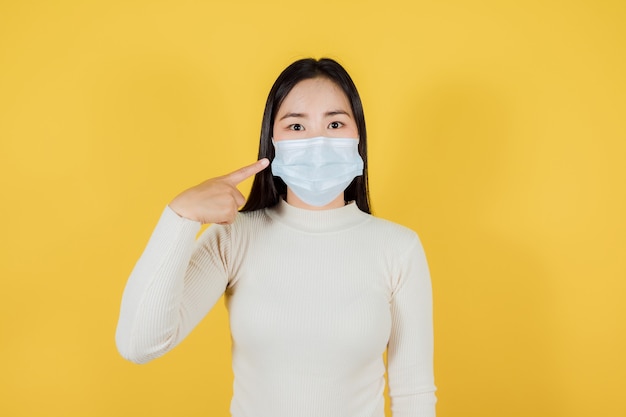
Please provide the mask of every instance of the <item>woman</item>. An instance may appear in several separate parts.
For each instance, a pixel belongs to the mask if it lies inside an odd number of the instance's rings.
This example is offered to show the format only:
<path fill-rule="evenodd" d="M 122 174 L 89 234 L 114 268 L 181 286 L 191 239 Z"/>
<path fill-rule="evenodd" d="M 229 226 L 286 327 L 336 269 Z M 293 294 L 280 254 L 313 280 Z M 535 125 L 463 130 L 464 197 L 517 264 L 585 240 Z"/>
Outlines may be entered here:
<path fill-rule="evenodd" d="M 134 362 L 144 363 L 174 348 L 199 322 L 225 293 L 233 342 L 234 391 L 230 410 L 234 417 L 335 417 L 384 417 L 384 350 L 388 349 L 388 376 L 394 417 L 435 416 L 431 282 L 423 249 L 414 231 L 370 215 L 367 187 L 366 129 L 360 97 L 350 77 L 333 59 L 302 59 L 285 68 L 270 91 L 263 119 L 258 162 L 221 177 L 211 179 L 179 194 L 165 210 L 143 254 L 131 274 L 124 293 L 116 340 L 121 355 Z M 256 174 L 247 203 L 235 185 Z M 195 237 L 202 223 L 213 223 L 196 242 Z"/>

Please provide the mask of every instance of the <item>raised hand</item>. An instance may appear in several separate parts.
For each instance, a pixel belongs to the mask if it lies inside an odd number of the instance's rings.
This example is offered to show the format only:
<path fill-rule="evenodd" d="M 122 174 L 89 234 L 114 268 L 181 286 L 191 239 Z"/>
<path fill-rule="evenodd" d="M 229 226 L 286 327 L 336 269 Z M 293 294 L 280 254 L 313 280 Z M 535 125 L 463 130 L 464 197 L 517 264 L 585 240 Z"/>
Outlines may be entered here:
<path fill-rule="evenodd" d="M 195 186 L 184 191 L 172 200 L 169 207 L 182 217 L 203 223 L 229 224 L 234 221 L 239 208 L 245 203 L 245 199 L 236 186 L 246 179 L 268 167 L 269 161 L 266 157 L 256 162 L 225 175 L 207 180 Z"/>

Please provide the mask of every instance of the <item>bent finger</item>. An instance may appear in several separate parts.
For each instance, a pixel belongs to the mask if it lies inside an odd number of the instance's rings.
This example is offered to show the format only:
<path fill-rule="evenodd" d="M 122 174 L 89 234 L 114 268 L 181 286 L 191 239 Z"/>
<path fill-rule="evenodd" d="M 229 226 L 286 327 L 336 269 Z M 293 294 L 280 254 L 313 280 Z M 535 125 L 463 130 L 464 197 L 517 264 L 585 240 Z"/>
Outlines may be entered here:
<path fill-rule="evenodd" d="M 242 193 L 238 190 L 238 189 L 234 188 L 233 189 L 232 195 L 234 199 L 237 206 L 237 208 L 243 206 L 246 200 Z"/>

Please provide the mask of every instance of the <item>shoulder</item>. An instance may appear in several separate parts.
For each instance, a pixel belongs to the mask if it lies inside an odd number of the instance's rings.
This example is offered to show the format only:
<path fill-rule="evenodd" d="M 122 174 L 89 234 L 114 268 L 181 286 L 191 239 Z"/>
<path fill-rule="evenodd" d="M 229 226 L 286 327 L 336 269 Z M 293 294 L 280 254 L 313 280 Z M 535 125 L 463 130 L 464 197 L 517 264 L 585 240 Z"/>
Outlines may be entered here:
<path fill-rule="evenodd" d="M 238 213 L 233 223 L 226 225 L 213 225 L 219 228 L 223 228 L 225 233 L 227 233 L 236 239 L 239 238 L 247 238 L 255 235 L 268 226 L 271 220 L 264 209 L 252 211 L 242 212 Z"/>
<path fill-rule="evenodd" d="M 241 229 L 256 228 L 261 227 L 266 224 L 271 220 L 267 213 L 265 209 L 260 209 L 252 211 L 239 212 L 231 226 L 235 229 Z"/>
<path fill-rule="evenodd" d="M 419 242 L 419 237 L 415 231 L 407 227 L 383 218 L 374 216 L 372 215 L 370 220 L 367 225 L 370 233 L 381 239 L 390 240 L 401 246 L 413 245 Z"/>
<path fill-rule="evenodd" d="M 375 241 L 376 252 L 385 260 L 395 273 L 394 275 L 404 268 L 406 268 L 415 263 L 426 265 L 426 254 L 420 238 L 416 232 L 410 228 L 394 222 L 378 217 L 373 216 L 370 222 L 368 236 Z"/>
<path fill-rule="evenodd" d="M 267 226 L 269 219 L 263 210 L 246 212 L 239 212 L 233 222 L 229 224 L 212 224 L 204 230 L 198 239 L 198 243 L 206 249 L 224 251 L 230 252 L 231 248 L 237 248 L 241 249 L 241 245 L 245 246 L 247 242 L 261 235 L 263 230 Z"/>

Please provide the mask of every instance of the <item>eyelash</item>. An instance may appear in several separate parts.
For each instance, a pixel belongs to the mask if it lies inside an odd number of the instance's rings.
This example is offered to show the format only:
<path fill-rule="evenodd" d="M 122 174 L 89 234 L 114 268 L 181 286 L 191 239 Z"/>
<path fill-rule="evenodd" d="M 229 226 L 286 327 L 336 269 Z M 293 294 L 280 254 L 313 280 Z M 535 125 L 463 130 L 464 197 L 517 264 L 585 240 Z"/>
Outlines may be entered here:
<path fill-rule="evenodd" d="M 304 128 L 301 124 L 297 123 L 296 124 L 292 124 L 287 127 L 291 130 L 298 131 L 304 130 Z M 329 129 L 332 125 L 337 125 L 336 127 L 332 127 L 332 129 L 337 129 L 343 126 L 344 124 L 341 122 L 335 121 L 328 124 Z"/>

